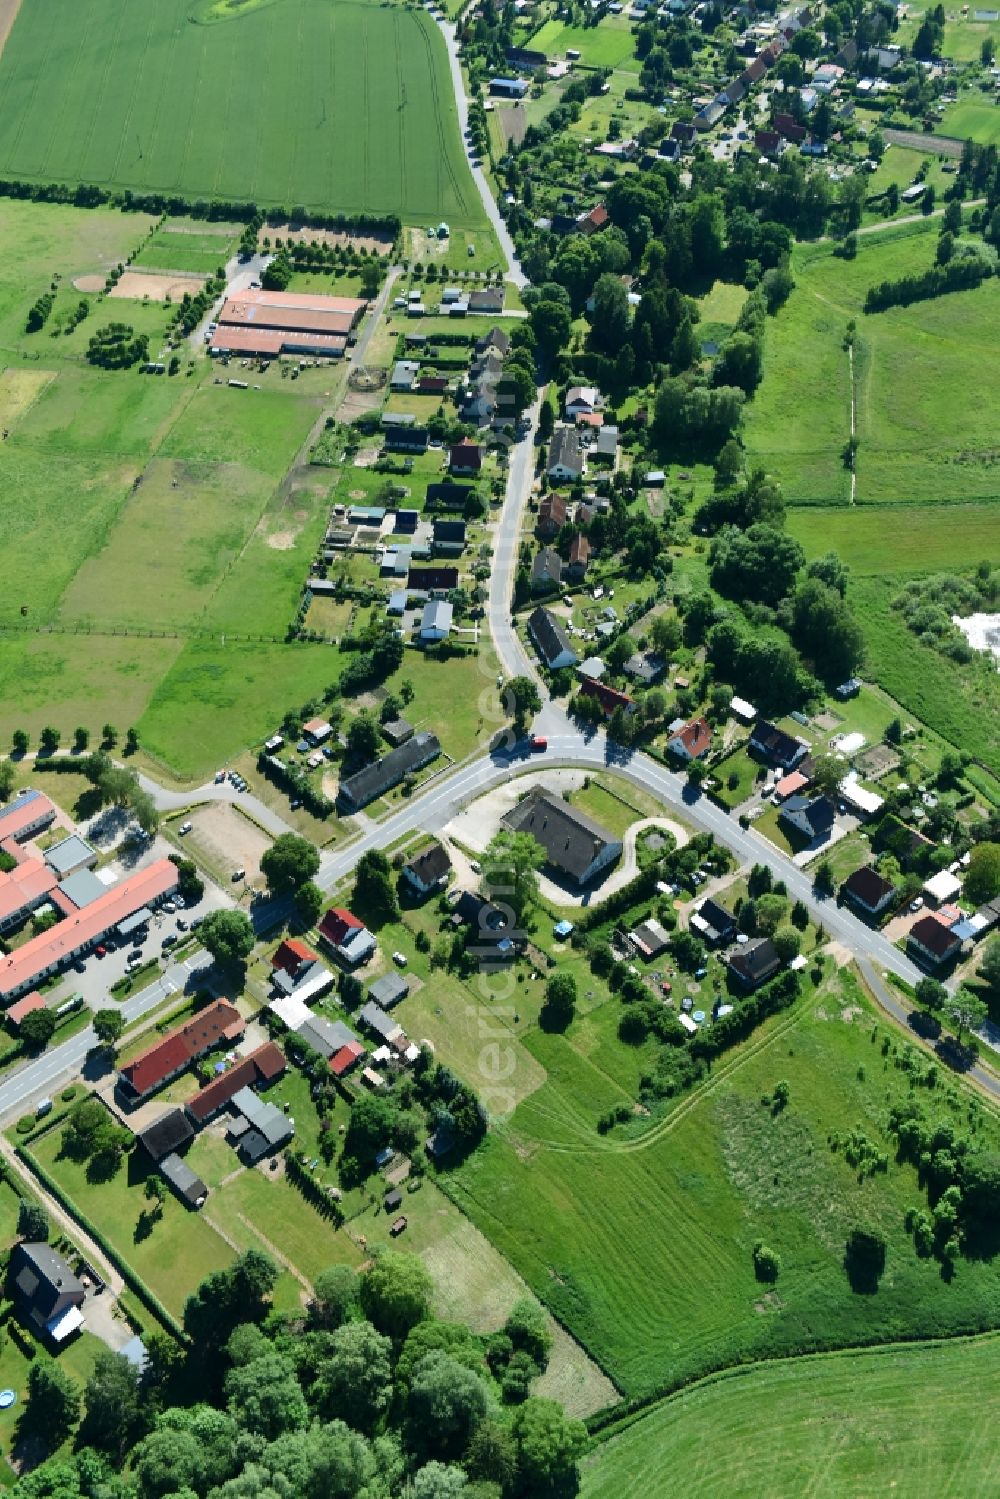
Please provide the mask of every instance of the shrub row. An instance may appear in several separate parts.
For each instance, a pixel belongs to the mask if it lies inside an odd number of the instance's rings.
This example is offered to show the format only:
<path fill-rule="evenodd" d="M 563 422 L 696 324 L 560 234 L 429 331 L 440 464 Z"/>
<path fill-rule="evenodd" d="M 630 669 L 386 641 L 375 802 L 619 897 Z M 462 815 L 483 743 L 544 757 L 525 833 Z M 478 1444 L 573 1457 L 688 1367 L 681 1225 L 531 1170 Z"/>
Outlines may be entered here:
<path fill-rule="evenodd" d="M 296 765 L 287 765 L 275 756 L 263 753 L 258 758 L 257 767 L 269 780 L 295 795 L 313 816 L 322 819 L 331 815 L 335 809 L 332 801 L 316 789 L 306 772 Z"/>
<path fill-rule="evenodd" d="M 17 1145 L 16 1154 L 68 1213 L 99 1246 L 146 1308 L 181 1342 L 187 1341 L 183 1327 L 105 1236 L 102 1230 L 80 1211 L 77 1206 L 53 1177 L 23 1145 Z"/>
<path fill-rule="evenodd" d="M 329 1197 L 324 1187 L 313 1175 L 295 1153 L 289 1151 L 284 1157 L 287 1177 L 319 1213 L 323 1217 L 333 1221 L 338 1228 L 344 1222 L 344 1214 L 338 1203 Z"/>
<path fill-rule="evenodd" d="M 905 306 L 915 302 L 934 298 L 954 291 L 976 288 L 993 273 L 990 265 L 980 258 L 971 256 L 955 259 L 944 265 L 935 266 L 920 274 L 904 277 L 896 281 L 887 281 L 871 287 L 867 294 L 864 309 L 865 313 L 874 313 L 896 306 Z"/>
<path fill-rule="evenodd" d="M 688 1045 L 692 1056 L 700 1059 L 711 1060 L 730 1047 L 747 1038 L 763 1020 L 791 1006 L 800 993 L 800 984 L 796 973 L 787 970 L 745 999 L 738 1001 L 729 1014 L 716 1019 L 711 1026 L 700 1029 Z"/>

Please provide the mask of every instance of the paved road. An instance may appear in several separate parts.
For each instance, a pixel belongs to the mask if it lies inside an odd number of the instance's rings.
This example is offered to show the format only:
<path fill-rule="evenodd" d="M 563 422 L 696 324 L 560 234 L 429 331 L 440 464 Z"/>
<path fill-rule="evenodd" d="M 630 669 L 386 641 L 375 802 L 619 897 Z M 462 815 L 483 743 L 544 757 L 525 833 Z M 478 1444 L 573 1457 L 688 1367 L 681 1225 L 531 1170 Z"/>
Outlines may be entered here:
<path fill-rule="evenodd" d="M 513 241 L 481 168 L 470 160 L 470 168 L 486 213 L 510 266 L 505 278 L 520 289 L 528 284 L 527 278 L 520 269 Z M 452 22 L 440 19 L 439 23 L 448 54 L 463 146 L 468 156 L 467 132 L 469 115 L 469 107 L 462 73 L 455 27 Z"/>
<path fill-rule="evenodd" d="M 915 1008 L 914 1003 L 900 996 L 885 984 L 868 957 L 859 955 L 858 964 L 864 980 L 882 1008 L 904 1027 L 910 1031 L 909 1018 Z M 974 1082 L 994 1100 L 1000 1101 L 1000 1079 L 992 1072 L 975 1062 L 963 1076 Z"/>
<path fill-rule="evenodd" d="M 151 796 L 158 812 L 175 812 L 191 808 L 206 802 L 227 802 L 241 807 L 272 836 L 296 831 L 252 792 L 240 793 L 227 781 L 218 783 L 211 782 L 186 790 L 168 790 L 145 774 L 139 774 L 140 787 Z"/>
<path fill-rule="evenodd" d="M 506 494 L 494 540 L 488 602 L 489 629 L 500 664 L 508 677 L 527 674 L 533 677 L 544 692 L 534 661 L 530 659 L 516 633 L 511 617 L 511 602 L 519 552 L 522 514 L 530 493 L 533 480 L 536 454 L 535 441 L 540 403 L 537 399 L 524 415 L 530 426 L 524 437 L 510 448 Z"/>
<path fill-rule="evenodd" d="M 87 1053 L 99 1043 L 92 1027 L 88 1026 L 64 1042 L 53 1047 L 0 1083 L 0 1118 L 25 1112 L 43 1098 L 51 1095 L 82 1072 L 88 1076 Z M 213 965 L 207 953 L 200 951 L 170 966 L 158 980 L 121 1005 L 121 1012 L 127 1028 L 141 1020 L 171 995 L 197 987 L 198 977 Z"/>

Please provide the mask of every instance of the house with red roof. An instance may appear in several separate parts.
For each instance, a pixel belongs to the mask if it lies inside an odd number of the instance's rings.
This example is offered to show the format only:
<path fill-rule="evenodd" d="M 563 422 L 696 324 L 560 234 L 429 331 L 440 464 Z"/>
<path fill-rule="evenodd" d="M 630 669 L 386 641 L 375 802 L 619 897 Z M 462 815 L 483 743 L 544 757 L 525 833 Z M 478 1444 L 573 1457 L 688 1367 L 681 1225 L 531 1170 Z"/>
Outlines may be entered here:
<path fill-rule="evenodd" d="M 15 1031 L 19 1030 L 21 1023 L 26 1016 L 34 1011 L 45 1008 L 45 1002 L 43 998 L 36 990 L 14 1003 L 6 1012 L 5 1017 L 8 1023 Z"/>
<path fill-rule="evenodd" d="M 671 734 L 667 741 L 667 748 L 674 755 L 684 760 L 691 761 L 702 758 L 710 750 L 712 742 L 712 730 L 703 716 L 699 716 L 684 724 Z"/>
<path fill-rule="evenodd" d="M 355 1040 L 342 1046 L 329 1060 L 329 1067 L 332 1074 L 339 1078 L 345 1076 L 366 1054 L 366 1049 L 360 1041 Z"/>
<path fill-rule="evenodd" d="M 268 1041 L 222 1072 L 203 1088 L 186 1105 L 189 1114 L 197 1125 L 203 1124 L 227 1105 L 243 1087 L 256 1088 L 273 1081 L 284 1073 L 287 1067 L 285 1056 L 274 1042 Z"/>
<path fill-rule="evenodd" d="M 195 1060 L 217 1047 L 231 1045 L 244 1034 L 245 1024 L 239 1012 L 226 1001 L 218 1000 L 198 1012 L 191 1020 L 162 1038 L 119 1071 L 119 1084 L 122 1093 L 127 1100 L 141 1100 L 182 1072 Z"/>
<path fill-rule="evenodd" d="M 318 961 L 317 956 L 306 944 L 296 938 L 286 938 L 271 957 L 272 968 L 282 970 L 294 979 L 303 966 Z"/>
<path fill-rule="evenodd" d="M 321 938 L 332 950 L 337 958 L 346 964 L 353 967 L 366 960 L 376 949 L 375 939 L 361 921 L 345 908 L 329 908 L 318 927 Z"/>
<path fill-rule="evenodd" d="M 606 717 L 610 717 L 619 707 L 627 713 L 634 713 L 636 706 L 634 699 L 626 693 L 590 677 L 584 677 L 580 684 L 580 695 L 592 698 L 599 702 Z"/>

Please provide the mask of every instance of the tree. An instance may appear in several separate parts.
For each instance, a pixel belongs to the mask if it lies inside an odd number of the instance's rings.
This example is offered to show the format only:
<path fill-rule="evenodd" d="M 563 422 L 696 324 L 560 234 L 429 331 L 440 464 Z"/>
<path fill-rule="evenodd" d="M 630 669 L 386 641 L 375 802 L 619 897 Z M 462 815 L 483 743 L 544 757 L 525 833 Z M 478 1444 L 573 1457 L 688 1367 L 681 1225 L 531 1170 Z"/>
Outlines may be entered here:
<path fill-rule="evenodd" d="M 799 954 L 801 947 L 801 934 L 791 925 L 780 925 L 773 935 L 772 941 L 779 958 L 784 963 L 789 963 Z"/>
<path fill-rule="evenodd" d="M 592 343 L 599 352 L 613 357 L 627 340 L 629 329 L 629 307 L 627 290 L 619 275 L 604 273 L 598 279 L 593 290 L 593 309 L 590 314 Z"/>
<path fill-rule="evenodd" d="M 846 774 L 846 767 L 842 758 L 832 752 L 814 757 L 811 775 L 815 790 L 833 800 L 838 796 L 840 782 Z"/>
<path fill-rule="evenodd" d="M 942 1009 L 948 997 L 948 992 L 940 982 L 930 977 L 924 977 L 918 981 L 915 987 L 915 996 L 922 1009 L 929 1011 L 938 1011 Z"/>
<path fill-rule="evenodd" d="M 52 1010 L 44 1008 L 29 1012 L 22 1021 L 18 1032 L 27 1046 L 34 1050 L 43 1050 L 54 1034 L 56 1027 L 56 1017 Z"/>
<path fill-rule="evenodd" d="M 28 750 L 30 741 L 27 732 L 22 729 L 17 729 L 12 735 L 12 750 L 16 755 L 23 756 Z"/>
<path fill-rule="evenodd" d="M 222 909 L 211 912 L 204 918 L 199 933 L 202 944 L 220 966 L 235 968 L 247 959 L 253 950 L 256 941 L 253 927 L 249 919 L 241 910 Z"/>
<path fill-rule="evenodd" d="M 114 748 L 118 740 L 118 733 L 116 727 L 109 722 L 102 727 L 102 746 L 107 749 Z"/>
<path fill-rule="evenodd" d="M 523 1491 L 538 1499 L 543 1496 L 576 1493 L 577 1461 L 586 1441 L 586 1430 L 582 1423 L 567 1417 L 560 1406 L 553 1400 L 536 1398 L 527 1400 L 515 1413 L 511 1425 L 517 1453 L 518 1475 Z"/>
<path fill-rule="evenodd" d="M 338 1327 L 348 1320 L 358 1303 L 360 1288 L 357 1274 L 348 1265 L 336 1265 L 320 1273 L 314 1280 L 314 1296 L 310 1306 L 311 1317 L 321 1328 L 332 1329 Z"/>
<path fill-rule="evenodd" d="M 556 973 L 546 983 L 545 1000 L 540 1013 L 539 1022 L 544 1031 L 561 1031 L 566 1029 L 573 1017 L 577 998 L 577 985 L 574 977 L 568 973 Z"/>
<path fill-rule="evenodd" d="M 637 646 L 635 639 L 626 632 L 618 635 L 611 644 L 606 654 L 606 660 L 613 673 L 617 674 L 621 672 L 626 664 L 636 652 Z"/>
<path fill-rule="evenodd" d="M 374 716 L 363 710 L 350 722 L 346 735 L 347 754 L 354 760 L 367 765 L 377 758 L 381 742 L 378 723 Z"/>
<path fill-rule="evenodd" d="M 411 1382 L 407 1406 L 409 1442 L 414 1449 L 441 1457 L 454 1457 L 464 1452 L 475 1428 L 485 1418 L 488 1403 L 486 1389 L 481 1379 L 470 1369 L 443 1351 L 435 1350 L 428 1354 L 416 1365 Z"/>
<path fill-rule="evenodd" d="M 790 919 L 793 926 L 800 932 L 804 932 L 808 926 L 809 918 L 809 914 L 808 909 L 802 900 L 797 900 L 793 906 L 790 915 Z"/>
<path fill-rule="evenodd" d="M 542 298 L 531 310 L 530 321 L 541 355 L 550 360 L 569 344 L 572 325 L 569 309 L 561 303 Z"/>
<path fill-rule="evenodd" d="M 844 1266 L 853 1290 L 862 1294 L 874 1294 L 885 1268 L 887 1248 L 885 1236 L 880 1230 L 858 1225 L 849 1234 L 845 1249 Z"/>
<path fill-rule="evenodd" d="M 478 1425 L 472 1436 L 466 1453 L 465 1466 L 473 1479 L 498 1485 L 502 1492 L 507 1492 L 513 1483 L 517 1467 L 517 1450 L 509 1429 L 497 1421 L 488 1418 Z"/>
<path fill-rule="evenodd" d="M 107 1007 L 94 1012 L 91 1022 L 95 1033 L 100 1041 L 105 1045 L 112 1046 L 117 1042 L 124 1028 L 124 1022 L 120 1009 Z"/>
<path fill-rule="evenodd" d="M 80 1430 L 81 1441 L 119 1457 L 127 1448 L 139 1423 L 142 1409 L 139 1370 L 123 1355 L 102 1350 L 97 1353 L 91 1374 L 84 1388 L 84 1415 Z"/>
<path fill-rule="evenodd" d="M 47 725 L 41 732 L 39 742 L 41 752 L 46 755 L 53 755 L 58 748 L 61 738 L 60 730 Z"/>
<path fill-rule="evenodd" d="M 72 1429 L 79 1415 L 79 1389 L 67 1373 L 52 1359 L 44 1355 L 35 1359 L 29 1370 L 27 1383 L 28 1397 L 26 1424 L 31 1433 L 44 1439 L 47 1446 L 54 1448 L 60 1445 Z"/>
<path fill-rule="evenodd" d="M 188 1492 L 200 1492 L 204 1489 L 205 1461 L 201 1443 L 193 1431 L 166 1427 L 152 1432 L 139 1443 L 132 1455 L 131 1461 L 142 1499 L 159 1499 L 163 1496 L 182 1495 Z"/>
<path fill-rule="evenodd" d="M 130 756 L 137 751 L 139 746 L 139 734 L 137 728 L 131 726 L 126 733 L 126 738 L 125 753 Z"/>
<path fill-rule="evenodd" d="M 226 1375 L 225 1386 L 230 1412 L 243 1428 L 271 1440 L 283 1434 L 306 1426 L 308 1419 L 308 1407 L 291 1360 L 276 1351 L 269 1350 L 266 1354 L 247 1365 L 233 1369 Z"/>
<path fill-rule="evenodd" d="M 974 844 L 970 852 L 969 863 L 964 882 L 964 896 L 976 906 L 985 905 L 1000 893 L 1000 843 L 986 841 Z"/>
<path fill-rule="evenodd" d="M 813 882 L 815 891 L 822 896 L 831 896 L 835 888 L 835 880 L 833 870 L 828 860 L 823 859 L 817 866 L 814 872 Z"/>
<path fill-rule="evenodd" d="M 794 539 L 766 523 L 752 525 L 746 532 L 725 525 L 711 543 L 709 554 L 711 582 L 718 591 L 738 600 L 748 599 L 775 604 L 789 592 L 795 577 L 804 560 L 802 549 Z"/>
<path fill-rule="evenodd" d="M 978 970 L 979 975 L 983 978 L 990 988 L 1000 990 L 1000 938 L 995 938 L 984 950 Z"/>
<path fill-rule="evenodd" d="M 361 1302 L 364 1313 L 378 1330 L 395 1339 L 400 1339 L 430 1313 L 432 1282 L 423 1262 L 414 1254 L 391 1252 L 378 1254 L 361 1278 Z"/>
<path fill-rule="evenodd" d="M 110 1166 L 117 1163 L 126 1149 L 131 1146 L 133 1139 L 131 1131 L 117 1124 L 107 1109 L 96 1097 L 81 1099 L 73 1108 L 62 1131 L 62 1148 L 70 1158 L 79 1161 L 101 1161 Z"/>
<path fill-rule="evenodd" d="M 681 622 L 676 613 L 670 612 L 654 616 L 649 628 L 649 640 L 654 652 L 668 659 L 673 651 L 681 644 L 683 633 Z"/>
<path fill-rule="evenodd" d="M 370 1432 L 388 1407 L 392 1391 L 391 1342 L 367 1321 L 355 1321 L 342 1326 L 331 1334 L 318 1376 L 310 1392 L 311 1400 L 325 1418 L 340 1418 L 356 1429 Z"/>
<path fill-rule="evenodd" d="M 531 835 L 511 832 L 502 828 L 493 837 L 481 856 L 482 890 L 488 899 L 509 907 L 516 919 L 521 919 L 527 906 L 537 898 L 537 872 L 545 861 L 545 852 Z"/>
<path fill-rule="evenodd" d="M 988 1017 L 988 1006 L 964 985 L 959 987 L 955 994 L 946 1000 L 943 1007 L 946 1016 L 956 1028 L 957 1038 L 960 1043 L 965 1035 L 978 1029 Z"/>
<path fill-rule="evenodd" d="M 324 902 L 323 894 L 313 881 L 308 881 L 296 890 L 294 897 L 297 916 L 303 928 L 307 929 L 315 925 L 320 915 Z"/>
<path fill-rule="evenodd" d="M 262 1321 L 270 1305 L 270 1297 L 278 1278 L 278 1268 L 268 1255 L 258 1250 L 247 1250 L 226 1269 L 214 1272 L 205 1278 L 188 1298 L 184 1306 L 183 1321 L 185 1330 L 202 1354 L 223 1348 L 237 1324 Z"/>
<path fill-rule="evenodd" d="M 780 1258 L 774 1251 L 762 1241 L 757 1241 L 753 1247 L 752 1255 L 755 1275 L 758 1281 L 765 1283 L 774 1283 L 777 1279 L 780 1272 Z"/>
<path fill-rule="evenodd" d="M 73 748 L 75 753 L 83 753 L 87 748 L 89 744 L 90 732 L 87 728 L 81 726 L 74 729 L 73 742 Z"/>
<path fill-rule="evenodd" d="M 387 857 L 382 851 L 373 849 L 365 853 L 358 862 L 355 873 L 354 903 L 373 919 L 390 919 L 399 914 L 399 906 L 395 887 L 393 883 L 391 866 Z"/>
<path fill-rule="evenodd" d="M 792 607 L 793 617 L 792 636 L 802 653 L 814 663 L 816 671 L 827 680 L 844 680 L 854 672 L 864 657 L 864 635 L 839 589 L 815 576 L 806 579 L 796 590 Z"/>
<path fill-rule="evenodd" d="M 528 720 L 541 710 L 542 704 L 537 686 L 533 679 L 524 675 L 518 675 L 506 683 L 504 691 L 508 710 L 512 713 L 514 724 L 518 729 L 522 729 Z"/>
<path fill-rule="evenodd" d="M 467 1492 L 468 1480 L 463 1469 L 454 1465 L 446 1465 L 433 1461 L 424 1466 L 415 1474 L 410 1491 L 413 1499 L 458 1499 Z"/>
<path fill-rule="evenodd" d="M 159 1217 L 162 1213 L 166 1197 L 166 1187 L 160 1175 L 151 1175 L 146 1180 L 144 1187 L 144 1197 L 151 1203 L 154 1216 Z"/>
<path fill-rule="evenodd" d="M 320 864 L 319 852 L 308 840 L 294 833 L 280 834 L 261 857 L 260 866 L 271 896 L 281 896 L 295 892 L 318 872 Z"/>
<path fill-rule="evenodd" d="M 32 1199 L 22 1198 L 19 1203 L 17 1226 L 17 1233 L 23 1239 L 29 1242 L 48 1242 L 49 1234 L 49 1220 L 47 1212 L 42 1205 Z"/>
<path fill-rule="evenodd" d="M 553 1342 L 544 1311 L 538 1303 L 528 1298 L 522 1298 L 514 1304 L 504 1325 L 504 1330 L 515 1351 L 522 1351 L 528 1354 L 539 1370 L 545 1371 Z"/>

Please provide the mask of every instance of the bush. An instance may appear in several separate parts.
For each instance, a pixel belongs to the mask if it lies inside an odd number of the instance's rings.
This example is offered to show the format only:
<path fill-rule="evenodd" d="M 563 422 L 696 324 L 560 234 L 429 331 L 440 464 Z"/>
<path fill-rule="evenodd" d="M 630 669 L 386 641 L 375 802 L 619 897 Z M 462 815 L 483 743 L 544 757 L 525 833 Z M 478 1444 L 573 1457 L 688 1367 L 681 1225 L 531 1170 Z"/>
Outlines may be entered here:
<path fill-rule="evenodd" d="M 22 1135 L 27 1135 L 34 1129 L 36 1122 L 36 1118 L 34 1114 L 30 1114 L 19 1118 L 16 1125 L 16 1132 Z"/>
<path fill-rule="evenodd" d="M 762 1241 L 757 1241 L 753 1247 L 753 1262 L 755 1275 L 758 1281 L 765 1283 L 774 1283 L 777 1279 L 780 1272 L 780 1258 L 773 1250 Z"/>
<path fill-rule="evenodd" d="M 61 1092 L 60 1097 L 61 1101 L 68 1103 L 73 1101 L 76 1097 L 78 1092 L 76 1085 L 70 1085 Z"/>

